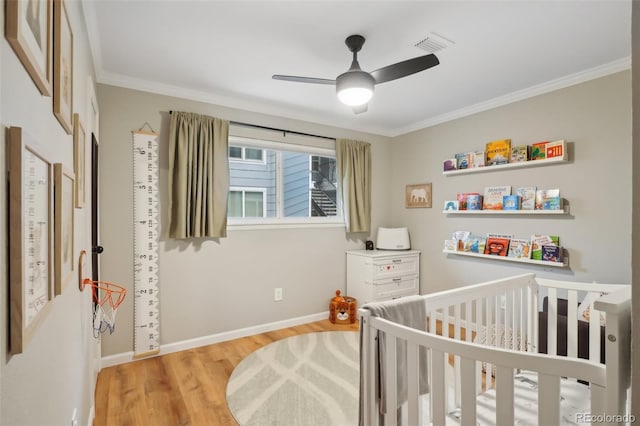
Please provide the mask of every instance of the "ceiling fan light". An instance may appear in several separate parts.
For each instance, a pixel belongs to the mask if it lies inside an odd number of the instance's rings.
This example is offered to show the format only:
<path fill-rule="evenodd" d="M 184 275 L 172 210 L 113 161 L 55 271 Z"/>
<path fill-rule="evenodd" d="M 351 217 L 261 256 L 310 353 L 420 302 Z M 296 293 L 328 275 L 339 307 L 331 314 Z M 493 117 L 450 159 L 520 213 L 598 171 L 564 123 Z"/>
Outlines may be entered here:
<path fill-rule="evenodd" d="M 358 106 L 366 104 L 372 98 L 374 87 L 374 79 L 368 73 L 361 71 L 349 71 L 339 76 L 336 80 L 336 90 L 339 100 L 344 104 L 350 106 Z"/>

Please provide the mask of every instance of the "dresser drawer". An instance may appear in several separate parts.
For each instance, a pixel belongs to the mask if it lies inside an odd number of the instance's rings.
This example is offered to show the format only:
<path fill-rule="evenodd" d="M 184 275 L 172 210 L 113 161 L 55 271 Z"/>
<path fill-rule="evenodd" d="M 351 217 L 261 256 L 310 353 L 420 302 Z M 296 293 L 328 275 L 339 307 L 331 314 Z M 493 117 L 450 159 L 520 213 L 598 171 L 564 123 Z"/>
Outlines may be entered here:
<path fill-rule="evenodd" d="M 418 274 L 419 267 L 418 256 L 406 256 L 402 257 L 397 257 L 385 259 L 375 259 L 372 264 L 373 268 L 373 279 L 377 280 L 391 277 Z"/>
<path fill-rule="evenodd" d="M 418 294 L 419 279 L 417 275 L 407 276 L 377 280 L 372 283 L 372 287 L 373 299 L 376 300 L 398 297 L 410 294 Z"/>

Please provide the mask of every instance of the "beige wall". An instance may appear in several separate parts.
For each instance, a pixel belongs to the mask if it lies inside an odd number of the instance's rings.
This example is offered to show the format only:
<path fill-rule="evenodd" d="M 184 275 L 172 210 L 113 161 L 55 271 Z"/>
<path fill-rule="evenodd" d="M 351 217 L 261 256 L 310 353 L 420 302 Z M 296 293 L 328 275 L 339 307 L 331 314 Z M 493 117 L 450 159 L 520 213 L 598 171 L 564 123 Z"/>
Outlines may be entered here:
<path fill-rule="evenodd" d="M 159 267 L 161 345 L 319 313 L 328 310 L 328 300 L 336 290 L 345 288 L 344 250 L 364 247 L 365 235 L 347 235 L 343 227 L 301 228 L 229 231 L 228 238 L 218 240 L 182 241 L 171 240 L 166 237 L 167 183 L 168 110 L 177 110 L 195 112 L 232 120 L 332 137 L 346 137 L 371 142 L 374 174 L 372 229 L 390 225 L 391 212 L 387 200 L 390 171 L 388 138 L 291 120 L 99 84 L 98 95 L 101 109 L 100 184 L 100 202 L 104 213 L 101 218 L 101 243 L 106 248 L 101 258 L 101 278 L 126 285 L 131 290 L 133 277 L 132 266 L 132 206 L 131 131 L 140 128 L 146 121 L 160 134 L 160 195 L 162 210 Z M 125 353 L 133 350 L 133 293 L 129 294 L 118 313 L 116 333 L 104 338 L 103 355 Z M 272 301 L 275 287 L 283 288 L 284 300 L 279 302 Z"/>
<path fill-rule="evenodd" d="M 631 73 L 627 71 L 584 83 L 397 137 L 392 142 L 392 176 L 390 200 L 394 225 L 409 225 L 414 248 L 422 251 L 421 292 L 427 293 L 518 273 L 534 272 L 542 276 L 573 280 L 629 283 L 631 279 L 631 128 Z M 447 255 L 442 254 L 443 243 L 455 230 L 466 230 L 481 234 L 491 232 L 513 234 L 517 237 L 528 238 L 535 233 L 557 235 L 570 254 L 570 269 L 560 269 Z M 456 200 L 456 193 L 478 191 L 492 185 L 535 186 L 546 188 L 560 188 L 561 194 L 571 205 L 571 214 L 565 217 L 525 216 L 448 216 L 441 213 L 444 200 Z M 482 149 L 487 141 L 510 137 L 514 144 L 530 144 L 536 141 L 564 139 L 570 143 L 570 163 L 551 166 L 445 177 L 442 173 L 442 161 L 458 152 Z M 433 209 L 405 209 L 403 199 L 405 184 L 433 182 Z"/>
<path fill-rule="evenodd" d="M 40 326 L 22 354 L 12 356 L 8 354 L 7 318 L 8 292 L 6 260 L 0 263 L 0 329 L 0 425 L 70 425 L 73 411 L 77 409 L 77 419 L 82 426 L 87 424 L 93 404 L 95 381 L 94 359 L 99 360 L 99 343 L 93 339 L 91 325 L 91 302 L 89 292 L 80 293 L 75 278 L 54 301 L 44 323 Z M 41 96 L 25 69 L 3 36 L 0 47 L 1 78 L 0 111 L 2 127 L 0 134 L 0 175 L 5 177 L 5 129 L 10 126 L 20 127 L 37 141 L 37 149 L 53 162 L 60 162 L 73 171 L 72 136 L 66 134 L 52 112 L 52 98 Z M 80 113 L 89 135 L 93 126 L 87 117 L 87 92 L 88 78 L 94 74 L 80 2 L 66 2 L 70 21 L 74 34 L 74 111 Z M 81 249 L 90 250 L 90 198 L 85 209 L 75 209 L 75 257 Z M 0 186 L 0 230 L 0 258 L 5 259 L 15 254 L 7 252 L 7 203 L 6 184 Z M 91 275 L 90 263 L 85 269 L 87 276 Z"/>

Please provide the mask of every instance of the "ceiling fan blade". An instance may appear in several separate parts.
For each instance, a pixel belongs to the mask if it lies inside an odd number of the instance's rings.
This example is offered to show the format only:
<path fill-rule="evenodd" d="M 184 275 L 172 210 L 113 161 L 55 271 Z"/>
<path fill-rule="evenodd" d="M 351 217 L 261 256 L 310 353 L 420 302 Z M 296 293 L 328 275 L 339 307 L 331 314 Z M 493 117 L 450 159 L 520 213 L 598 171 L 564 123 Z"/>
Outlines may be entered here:
<path fill-rule="evenodd" d="M 352 107 L 354 114 L 360 114 L 368 111 L 368 104 L 363 104 L 363 105 Z"/>
<path fill-rule="evenodd" d="M 281 75 L 273 75 L 271 79 L 278 80 L 307 83 L 320 84 L 331 85 L 335 85 L 336 81 L 329 79 L 315 78 L 295 76 Z"/>
<path fill-rule="evenodd" d="M 400 62 L 381 68 L 370 73 L 378 84 L 397 79 L 428 69 L 439 64 L 438 58 L 433 54 L 423 56 L 414 58 Z"/>

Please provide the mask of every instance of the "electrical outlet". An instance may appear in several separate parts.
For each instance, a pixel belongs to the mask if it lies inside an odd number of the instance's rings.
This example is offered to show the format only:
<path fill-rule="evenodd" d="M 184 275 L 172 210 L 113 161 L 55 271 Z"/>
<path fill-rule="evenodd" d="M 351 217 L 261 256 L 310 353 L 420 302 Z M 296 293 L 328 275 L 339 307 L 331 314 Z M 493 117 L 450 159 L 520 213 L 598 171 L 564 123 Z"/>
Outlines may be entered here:
<path fill-rule="evenodd" d="M 282 301 L 283 299 L 283 293 L 282 288 L 275 288 L 274 293 L 274 301 Z"/>

